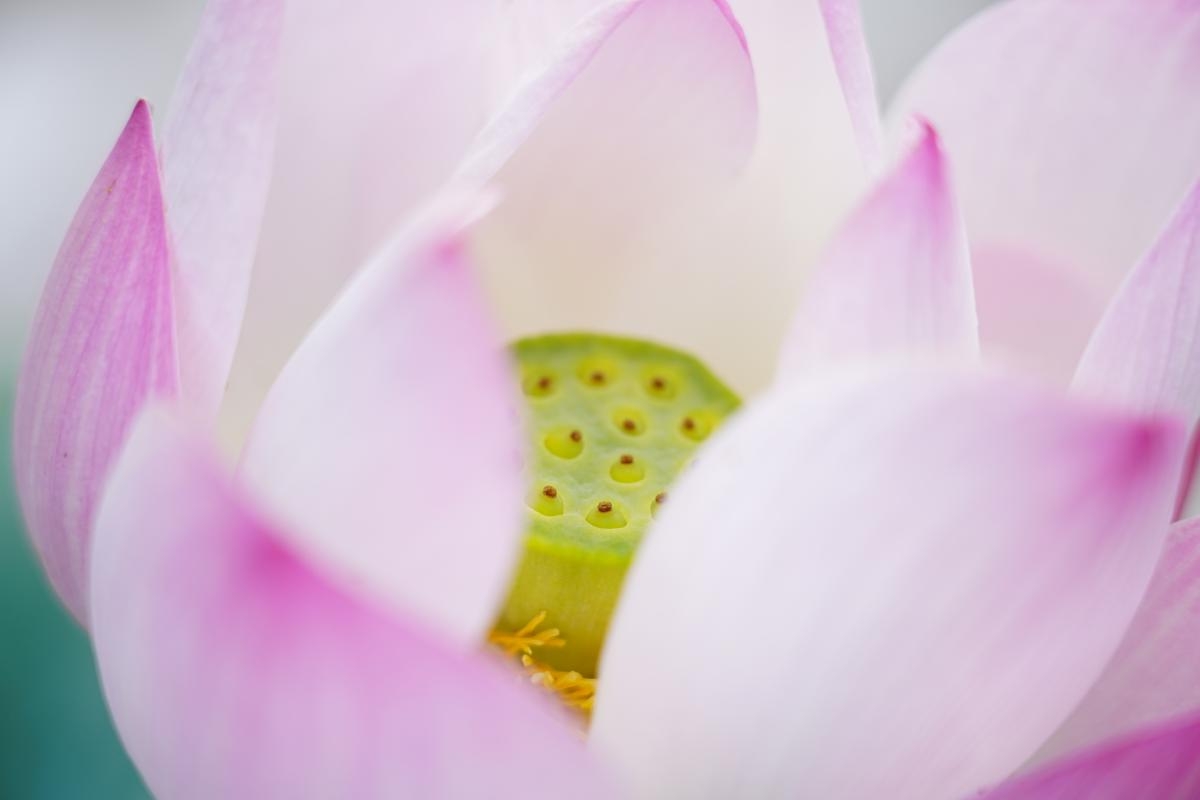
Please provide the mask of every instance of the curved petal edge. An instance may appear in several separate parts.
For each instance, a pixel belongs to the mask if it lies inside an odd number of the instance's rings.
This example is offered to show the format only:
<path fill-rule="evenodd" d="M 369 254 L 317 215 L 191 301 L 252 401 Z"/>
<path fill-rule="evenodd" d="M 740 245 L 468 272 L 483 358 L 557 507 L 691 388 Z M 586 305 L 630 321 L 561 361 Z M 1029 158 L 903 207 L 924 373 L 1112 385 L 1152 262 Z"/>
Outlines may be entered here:
<path fill-rule="evenodd" d="M 1200 794 L 1200 717 L 1192 715 L 1160 726 L 1145 728 L 1123 738 L 1106 743 L 1087 752 L 1071 756 L 1048 765 L 1037 772 L 1011 781 L 978 796 L 978 800 L 1075 800 L 1082 797 L 1091 800 L 1189 800 Z"/>
<path fill-rule="evenodd" d="M 1112 301 L 1092 336 L 1077 369 L 1074 382 L 1075 387 L 1147 411 L 1171 411 L 1186 415 L 1193 423 L 1200 412 L 1200 185 L 1198 181 L 1147 255 L 1132 270 Z"/>
<path fill-rule="evenodd" d="M 779 376 L 786 379 L 820 366 L 839 363 L 846 359 L 898 355 L 938 355 L 972 359 L 979 355 L 978 329 L 967 240 L 954 198 L 949 171 L 936 131 L 922 122 L 919 140 L 891 173 L 884 177 L 836 234 L 814 270 L 780 357 Z"/>
<path fill-rule="evenodd" d="M 521 441 L 515 379 L 477 283 L 464 239 L 488 200 L 470 193 L 449 196 L 435 204 L 364 270 L 298 349 L 262 405 L 243 454 L 241 476 L 287 525 L 298 547 L 341 579 L 436 622 L 453 635 L 476 642 L 490 624 L 519 550 L 522 532 Z"/>
<path fill-rule="evenodd" d="M 162 152 L 164 188 L 176 262 L 176 292 L 183 395 L 205 414 L 215 416 L 224 392 L 240 331 L 271 172 L 277 112 L 277 65 L 284 18 L 284 0 L 209 0 L 164 125 Z"/>
<path fill-rule="evenodd" d="M 537 692 L 482 653 L 455 649 L 426 627 L 363 602 L 328 581 L 288 549 L 286 540 L 217 462 L 211 450 L 157 408 L 143 416 L 115 470 L 98 517 L 91 591 L 92 627 L 103 687 L 124 743 L 155 796 L 199 800 L 216 797 L 286 800 L 301 798 L 483 797 L 515 794 L 543 798 L 570 796 L 603 797 L 608 793 L 606 778 L 591 762 L 575 734 Z"/>
<path fill-rule="evenodd" d="M 1200 707 L 1200 689 L 1195 678 L 1200 664 L 1200 518 L 1173 524 L 1149 587 L 1112 660 L 1077 708 L 1038 753 L 1035 760 L 1040 763 L 1148 724 L 1155 724 Z"/>
<path fill-rule="evenodd" d="M 15 482 L 28 530 L 52 585 L 75 618 L 85 621 L 89 551 L 94 509 L 113 460 L 123 444 L 129 424 L 149 397 L 176 395 L 179 381 L 176 351 L 169 240 L 149 108 L 140 101 L 78 210 L 57 257 L 39 303 L 16 392 L 13 441 Z"/>
<path fill-rule="evenodd" d="M 1025 761 L 1087 691 L 1118 644 L 1152 574 L 1166 529 L 1184 438 L 1181 425 L 1095 405 L 1000 375 L 895 368 L 790 383 L 747 407 L 721 430 L 677 487 L 630 571 L 602 656 L 592 740 L 645 796 L 957 797 L 1007 776 Z"/>

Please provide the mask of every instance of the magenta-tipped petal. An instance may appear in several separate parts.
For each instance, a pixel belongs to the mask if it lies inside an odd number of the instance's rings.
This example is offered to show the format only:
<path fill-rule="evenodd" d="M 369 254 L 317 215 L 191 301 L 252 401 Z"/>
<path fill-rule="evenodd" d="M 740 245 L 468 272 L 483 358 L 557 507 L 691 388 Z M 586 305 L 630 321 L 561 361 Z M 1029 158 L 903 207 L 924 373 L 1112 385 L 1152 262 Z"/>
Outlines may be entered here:
<path fill-rule="evenodd" d="M 1124 800 L 1192 800 L 1200 794 L 1200 717 L 1192 715 L 1155 728 L 1146 728 L 1083 753 L 1070 756 L 1051 764 L 1028 776 L 1010 781 L 991 791 L 972 795 L 975 800 Z"/>
<path fill-rule="evenodd" d="M 305 340 L 270 392 L 256 420 L 243 456 L 242 475 L 287 526 L 297 545 L 335 575 L 436 623 L 453 635 L 474 641 L 487 632 L 507 584 L 523 531 L 519 420 L 506 351 L 490 322 L 463 237 L 481 209 L 477 200 L 463 197 L 428 213 L 372 262 Z"/>
<path fill-rule="evenodd" d="M 1075 374 L 1076 387 L 1148 411 L 1173 411 L 1193 420 L 1200 414 L 1200 180 L 1147 255 L 1133 268 L 1094 332 Z"/>
<path fill-rule="evenodd" d="M 1200 518 L 1173 525 L 1151 584 L 1114 657 L 1081 703 L 1037 755 L 1039 763 L 1148 724 L 1157 723 L 1200 707 L 1200 683 L 1196 679 L 1200 656 Z"/>
<path fill-rule="evenodd" d="M 1095 281 L 1105 293 L 1114 290 L 1200 173 L 1200 12 L 1200 5 L 1188 0 L 1091 0 L 1016 0 L 989 8 L 946 39 L 918 68 L 891 108 L 898 124 L 914 113 L 929 118 L 942 134 L 955 165 L 966 220 L 974 243 L 1018 248 L 1068 266 Z"/>
<path fill-rule="evenodd" d="M 17 389 L 14 413 L 14 468 L 16 485 L 28 530 L 54 588 L 76 619 L 85 620 L 90 539 L 95 506 L 112 461 L 123 444 L 130 422 L 150 396 L 176 394 L 179 381 L 175 344 L 169 244 L 149 109 L 144 101 L 137 104 L 127 124 L 77 212 L 50 273 L 35 318 Z"/>
<path fill-rule="evenodd" d="M 116 470 L 98 516 L 91 593 L 92 628 L 104 690 L 123 741 L 154 795 L 174 799 L 248 798 L 274 800 L 343 798 L 606 797 L 607 783 L 589 759 L 578 736 L 537 691 L 479 650 L 457 651 L 429 629 L 365 603 L 331 583 L 291 552 L 278 531 L 231 482 L 209 451 L 156 409 L 142 417 Z"/>
<path fill-rule="evenodd" d="M 949 172 L 935 132 L 923 125 L 920 140 L 889 175 L 880 182 L 845 223 L 815 267 L 781 356 L 779 376 L 785 380 L 817 367 L 843 363 L 846 359 L 893 355 L 940 355 L 970 359 L 977 355 L 979 346 L 970 263 L 965 234 L 953 195 Z"/>
<path fill-rule="evenodd" d="M 601 661 L 592 739 L 644 796 L 954 798 L 1005 778 L 1033 753 L 1083 696 L 1117 646 L 1153 572 L 1169 518 L 1184 441 L 1184 426 L 1108 409 L 996 375 L 923 371 L 872 373 L 793 382 L 750 405 L 717 436 L 675 489 L 631 571 Z"/>
<path fill-rule="evenodd" d="M 209 0 L 162 132 L 163 179 L 175 256 L 179 351 L 183 395 L 202 413 L 215 416 L 223 395 L 238 340 L 271 172 L 277 109 L 278 52 L 284 13 L 284 0 Z"/>

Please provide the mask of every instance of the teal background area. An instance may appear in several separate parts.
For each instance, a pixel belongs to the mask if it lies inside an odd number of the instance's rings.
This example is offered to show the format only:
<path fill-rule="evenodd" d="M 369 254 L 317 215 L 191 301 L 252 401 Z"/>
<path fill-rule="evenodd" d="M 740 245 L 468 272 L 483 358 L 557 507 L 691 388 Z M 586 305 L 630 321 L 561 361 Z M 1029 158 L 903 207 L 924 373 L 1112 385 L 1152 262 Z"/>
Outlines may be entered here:
<path fill-rule="evenodd" d="M 12 377 L 9 373 L 0 380 L 0 559 L 0 798 L 7 800 L 141 800 L 149 797 L 115 734 L 100 691 L 88 637 L 60 606 L 44 579 L 24 533 L 13 486 L 11 462 Z"/>

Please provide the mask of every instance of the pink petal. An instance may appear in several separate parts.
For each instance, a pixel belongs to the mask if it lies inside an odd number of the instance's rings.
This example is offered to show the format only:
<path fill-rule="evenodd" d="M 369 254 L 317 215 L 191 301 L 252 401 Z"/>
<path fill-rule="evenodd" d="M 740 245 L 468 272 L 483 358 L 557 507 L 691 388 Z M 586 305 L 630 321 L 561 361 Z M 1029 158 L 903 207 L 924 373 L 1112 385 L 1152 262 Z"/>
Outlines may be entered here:
<path fill-rule="evenodd" d="M 1041 762 L 1149 723 L 1157 723 L 1180 713 L 1200 707 L 1200 685 L 1195 678 L 1200 667 L 1200 518 L 1173 525 L 1153 580 L 1115 656 L 1078 708 L 1041 750 L 1036 759 Z"/>
<path fill-rule="evenodd" d="M 1177 412 L 1194 421 L 1200 412 L 1200 181 L 1153 247 L 1130 273 L 1093 334 L 1076 373 L 1075 384 L 1082 389 L 1149 411 L 1168 410 Z"/>
<path fill-rule="evenodd" d="M 224 391 L 239 334 L 270 175 L 276 122 L 277 54 L 283 19 L 283 0 L 210 0 L 175 94 L 163 135 L 163 175 L 176 261 L 181 376 L 185 395 L 206 413 L 215 414 Z"/>
<path fill-rule="evenodd" d="M 331 585 L 287 549 L 281 535 L 231 484 L 208 452 L 159 412 L 150 412 L 135 430 L 99 513 L 92 584 L 92 625 L 104 689 L 122 738 L 152 792 L 163 798 L 392 798 L 397 797 L 604 796 L 605 788 L 574 733 L 552 714 L 542 698 L 479 654 L 470 656 L 447 647 L 440 638 L 403 618 L 392 617 Z"/>
<path fill-rule="evenodd" d="M 389 239 L 406 216 L 427 202 L 454 169 L 494 108 L 497 77 L 493 64 L 499 42 L 495 16 L 476 0 L 441 0 L 436 4 L 390 0 L 289 0 L 280 60 L 279 121 L 273 172 L 241 340 L 231 378 L 225 424 L 230 432 L 242 435 L 267 389 L 310 326 L 325 310 L 357 267 Z"/>
<path fill-rule="evenodd" d="M 1126 800 L 1190 800 L 1200 794 L 1200 717 L 1191 716 L 1156 729 L 1144 729 L 1126 738 L 1052 764 L 1036 774 L 1004 784 L 995 790 L 976 796 L 977 800 Z"/>
<path fill-rule="evenodd" d="M 243 456 L 242 475 L 279 517 L 287 522 L 297 545 L 335 573 L 437 623 L 456 635 L 476 639 L 487 629 L 507 584 L 521 534 L 520 438 L 506 357 L 489 323 L 462 240 L 465 228 L 479 212 L 468 197 L 428 215 L 397 240 L 367 269 L 310 334 L 277 381 L 260 412 Z"/>
<path fill-rule="evenodd" d="M 174 395 L 178 389 L 168 241 L 149 108 L 140 101 L 74 218 L 49 277 L 38 308 L 17 389 L 14 413 L 15 480 L 28 529 L 51 582 L 68 608 L 80 621 L 86 618 L 87 565 L 95 501 L 106 479 L 110 462 L 123 443 L 129 423 L 150 395 Z"/>
<path fill-rule="evenodd" d="M 1003 778 L 1031 754 L 1083 695 L 1117 645 L 1152 573 L 1167 524 L 1184 439 L 1182 425 L 1128 415 L 991 375 L 908 371 L 797 382 L 769 394 L 730 423 L 681 482 L 631 572 L 602 660 L 593 738 L 646 796 L 954 797 Z"/>
<path fill-rule="evenodd" d="M 857 34 L 851 27 L 828 30 L 817 1 L 729 0 L 744 31 L 753 63 L 757 95 L 757 135 L 752 156 L 736 184 L 709 206 L 698 208 L 678 204 L 674 214 L 656 215 L 657 227 L 644 249 L 595 266 L 598 273 L 607 274 L 616 265 L 635 265 L 632 278 L 623 282 L 627 289 L 610 316 L 597 317 L 604 328 L 674 343 L 697 354 L 745 395 L 769 385 L 775 372 L 781 344 L 800 299 L 808 267 L 863 189 L 866 173 L 848 103 L 867 102 L 858 86 L 841 85 L 835 51 L 848 54 L 859 46 L 845 38 Z"/>
<path fill-rule="evenodd" d="M 841 228 L 815 269 L 781 356 L 780 376 L 793 376 L 819 365 L 843 362 L 846 358 L 903 353 L 930 353 L 974 358 L 979 348 L 969 257 L 965 235 L 935 130 L 923 125 L 920 140 L 898 166 L 878 185 Z"/>
<path fill-rule="evenodd" d="M 1095 278 L 1104 291 L 1114 290 L 1200 171 L 1200 6 L 1186 1 L 1097 0 L 1085 3 L 1062 0 L 1019 0 L 990 8 L 947 39 L 917 71 L 893 106 L 898 121 L 916 112 L 929 118 L 941 132 L 956 166 L 967 225 L 976 243 L 1016 247 L 1073 267 Z"/>
<path fill-rule="evenodd" d="M 548 55 L 554 54 L 573 27 L 595 9 L 607 4 L 612 0 L 508 0 L 497 7 L 502 35 L 497 37 L 501 44 L 499 67 L 504 85 L 515 86 L 530 74 L 543 69 Z"/>
<path fill-rule="evenodd" d="M 505 329 L 517 335 L 547 329 L 613 327 L 616 312 L 633 298 L 656 298 L 666 308 L 666 291 L 674 292 L 689 276 L 648 274 L 638 257 L 644 241 L 695 206 L 712 201 L 736 176 L 753 148 L 757 116 L 753 70 L 741 31 L 722 0 L 626 0 L 599 9 L 572 32 L 572 41 L 549 67 L 529 81 L 485 130 L 462 169 L 460 176 L 473 181 L 493 180 L 503 194 L 502 205 L 482 224 L 476 243 Z"/>
<path fill-rule="evenodd" d="M 882 158 L 880 120 L 875 82 L 863 27 L 859 3 L 855 0 L 820 0 L 820 8 L 829 37 L 829 44 L 857 141 L 865 163 L 873 169 L 878 166 Z"/>
<path fill-rule="evenodd" d="M 985 244 L 974 244 L 971 254 L 982 353 L 986 361 L 1009 363 L 1065 386 L 1070 380 L 1089 338 L 1104 310 L 1106 295 L 1095 283 L 1077 270 L 1026 250 Z"/>

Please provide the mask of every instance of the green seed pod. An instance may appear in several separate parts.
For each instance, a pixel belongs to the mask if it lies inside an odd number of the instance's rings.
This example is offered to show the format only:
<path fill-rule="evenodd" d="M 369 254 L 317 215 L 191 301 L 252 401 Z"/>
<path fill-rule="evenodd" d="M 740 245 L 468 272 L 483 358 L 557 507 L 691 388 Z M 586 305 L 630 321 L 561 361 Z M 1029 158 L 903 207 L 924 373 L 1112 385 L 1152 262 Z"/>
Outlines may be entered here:
<path fill-rule="evenodd" d="M 559 629 L 565 646 L 537 653 L 549 666 L 592 676 L 626 571 L 672 480 L 693 459 L 698 446 L 739 404 L 738 397 L 695 358 L 666 347 L 638 340 L 587 334 L 558 334 L 519 340 L 512 349 L 521 370 L 531 450 L 527 461 L 529 530 L 521 562 L 496 628 L 515 632 L 544 610 L 546 625 Z"/>

